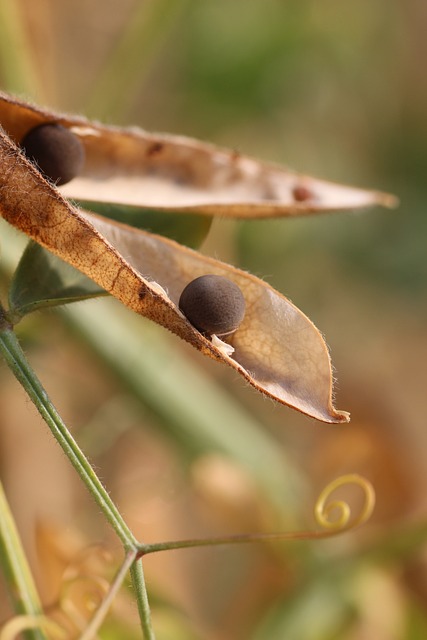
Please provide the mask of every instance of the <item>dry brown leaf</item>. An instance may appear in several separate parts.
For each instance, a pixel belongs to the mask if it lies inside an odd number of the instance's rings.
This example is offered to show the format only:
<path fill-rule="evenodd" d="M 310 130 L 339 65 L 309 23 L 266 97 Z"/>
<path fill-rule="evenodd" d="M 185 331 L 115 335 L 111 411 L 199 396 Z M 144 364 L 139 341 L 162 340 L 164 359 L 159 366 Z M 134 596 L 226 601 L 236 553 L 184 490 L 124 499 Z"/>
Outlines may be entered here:
<path fill-rule="evenodd" d="M 284 297 L 258 278 L 161 237 L 79 210 L 63 197 L 65 193 L 76 198 L 170 208 L 236 215 L 272 215 L 361 206 L 377 203 L 392 205 L 392 197 L 316 181 L 184 138 L 150 135 L 140 131 L 107 128 L 79 118 L 63 117 L 38 109 L 4 95 L 0 96 L 0 120 L 8 135 L 0 132 L 0 214 L 11 224 L 85 274 L 131 309 L 166 327 L 207 355 L 232 367 L 259 391 L 314 418 L 327 422 L 347 422 L 349 414 L 335 410 L 332 403 L 332 375 L 328 351 L 321 335 L 308 318 Z M 187 283 L 196 277 L 207 273 L 223 275 L 236 283 L 244 294 L 247 310 L 242 324 L 228 341 L 235 350 L 231 357 L 220 341 L 212 341 L 196 330 L 180 312 L 177 305 L 180 294 Z M 16 145 L 32 127 L 47 121 L 55 121 L 72 128 L 85 144 L 87 159 L 84 174 L 59 190 L 42 177 L 34 165 L 25 158 Z M 305 190 L 316 193 L 316 201 L 302 201 Z M 301 202 L 295 203 L 295 187 L 301 190 L 297 195 Z"/>
<path fill-rule="evenodd" d="M 362 208 L 378 204 L 391 207 L 396 205 L 396 198 L 387 194 L 347 187 L 302 175 L 288 169 L 259 161 L 232 151 L 185 137 L 150 133 L 137 128 L 125 129 L 104 126 L 79 117 L 66 116 L 43 110 L 0 92 L 0 124 L 15 143 L 19 143 L 28 131 L 40 124 L 54 121 L 72 129 L 85 146 L 86 162 L 83 174 L 60 188 L 61 193 L 66 197 L 87 201 L 115 203 L 125 205 L 187 212 L 196 210 L 201 213 L 246 218 L 270 217 Z"/>

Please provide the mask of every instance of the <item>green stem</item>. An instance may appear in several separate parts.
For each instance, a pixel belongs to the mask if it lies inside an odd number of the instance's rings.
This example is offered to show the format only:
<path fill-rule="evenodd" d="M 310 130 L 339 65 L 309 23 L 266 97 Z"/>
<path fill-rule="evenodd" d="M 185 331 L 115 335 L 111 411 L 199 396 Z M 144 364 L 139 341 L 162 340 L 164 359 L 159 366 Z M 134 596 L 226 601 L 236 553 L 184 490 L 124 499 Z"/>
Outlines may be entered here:
<path fill-rule="evenodd" d="M 112 526 L 124 545 L 125 549 L 135 548 L 137 542 L 121 515 L 83 453 L 78 446 L 50 400 L 46 392 L 25 357 L 14 332 L 3 322 L 3 327 L 0 331 L 0 349 L 8 365 L 35 405 L 73 466 Z M 5 316 L 5 312 L 0 310 L 0 318 Z"/>
<path fill-rule="evenodd" d="M 284 541 L 294 541 L 319 540 L 329 538 L 347 532 L 350 528 L 343 527 L 332 530 L 305 531 L 297 532 L 279 532 L 275 533 L 243 534 L 211 538 L 198 538 L 174 541 L 170 541 L 148 544 L 141 544 L 139 547 L 139 556 L 141 557 L 156 552 L 173 550 L 211 546 L 217 546 L 237 544 L 277 542 Z"/>
<path fill-rule="evenodd" d="M 136 557 L 136 550 L 132 550 L 127 553 L 123 562 L 112 583 L 108 592 L 88 625 L 78 640 L 90 640 L 95 637 L 101 625 L 104 620 L 115 597 L 122 585 L 127 573 L 134 562 Z"/>
<path fill-rule="evenodd" d="M 142 564 L 141 559 L 133 563 L 130 570 L 133 585 L 137 601 L 138 610 L 145 640 L 156 640 L 153 628 L 151 622 L 151 615 L 146 588 Z"/>
<path fill-rule="evenodd" d="M 42 616 L 42 607 L 38 595 L 16 526 L 13 516 L 10 509 L 1 482 L 0 484 L 0 562 L 8 589 L 9 593 L 13 599 L 14 608 L 17 614 L 32 616 Z M 46 640 L 46 636 L 40 629 L 34 628 L 24 632 L 25 637 L 29 640 Z"/>
<path fill-rule="evenodd" d="M 131 573 L 139 610 L 141 625 L 146 640 L 155 640 L 151 622 L 150 610 L 141 562 L 135 560 L 137 553 L 141 546 L 135 538 L 88 461 L 71 435 L 28 362 L 16 337 L 10 326 L 7 314 L 0 304 L 0 349 L 8 365 L 37 408 L 66 455 L 122 542 L 126 553 L 126 559 L 113 585 L 112 595 L 107 596 L 106 602 L 92 624 L 96 626 L 102 619 L 110 602 L 129 567 L 131 565 Z M 42 640 L 38 635 L 37 640 Z"/>

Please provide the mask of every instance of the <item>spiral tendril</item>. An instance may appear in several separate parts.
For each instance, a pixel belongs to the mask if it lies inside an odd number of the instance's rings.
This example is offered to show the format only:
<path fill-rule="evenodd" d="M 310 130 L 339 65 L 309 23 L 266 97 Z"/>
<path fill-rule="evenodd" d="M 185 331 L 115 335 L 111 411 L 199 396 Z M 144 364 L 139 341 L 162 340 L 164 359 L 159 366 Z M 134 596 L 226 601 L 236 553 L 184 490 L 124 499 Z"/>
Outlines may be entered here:
<path fill-rule="evenodd" d="M 33 629 L 41 629 L 47 633 L 49 633 L 50 638 L 53 640 L 66 640 L 68 634 L 61 626 L 49 617 L 42 615 L 17 615 L 11 619 L 5 624 L 0 632 L 0 640 L 14 640 L 23 632 Z"/>
<path fill-rule="evenodd" d="M 372 514 L 375 504 L 375 493 L 372 485 L 368 480 L 357 474 L 349 474 L 338 477 L 325 487 L 319 496 L 316 502 L 314 511 L 316 521 L 322 528 L 335 531 L 341 531 L 355 528 L 366 522 Z M 364 496 L 364 503 L 360 513 L 356 518 L 351 518 L 351 509 L 348 503 L 343 500 L 333 500 L 329 501 L 331 494 L 337 489 L 348 484 L 353 484 L 357 485 L 362 489 Z M 331 517 L 333 513 L 338 514 L 332 521 Z"/>
<path fill-rule="evenodd" d="M 187 540 L 146 545 L 141 545 L 140 556 L 157 551 L 211 545 L 279 540 L 295 540 L 328 538 L 364 524 L 371 517 L 375 504 L 375 494 L 373 486 L 368 480 L 357 474 L 347 474 L 334 479 L 321 492 L 315 504 L 314 513 L 316 521 L 323 531 L 269 534 L 247 534 L 220 538 Z M 78 632 L 82 632 L 88 622 L 84 614 L 92 614 L 94 610 L 102 601 L 110 588 L 107 580 L 90 572 L 84 573 L 84 561 L 71 565 L 65 573 L 58 605 L 58 611 L 64 614 Z M 65 640 L 69 637 L 65 629 L 52 619 L 43 615 L 17 615 L 6 623 L 0 633 L 0 640 L 14 640 L 23 631 L 35 628 L 41 628 L 54 640 Z M 351 507 L 345 500 L 331 499 L 331 495 L 338 489 L 349 485 L 356 485 L 362 490 L 364 501 L 359 515 L 352 517 Z M 128 569 L 136 555 L 124 564 L 123 569 Z M 72 595 L 80 596 L 80 605 L 83 605 L 83 610 L 75 600 Z M 122 577 L 116 586 L 121 585 Z"/>
<path fill-rule="evenodd" d="M 109 581 L 104 577 L 96 574 L 94 570 L 88 566 L 88 562 L 101 561 L 112 563 L 112 554 L 99 545 L 91 545 L 80 553 L 65 569 L 58 599 L 55 605 L 51 609 L 48 615 L 32 615 L 28 614 L 16 615 L 4 624 L 0 631 L 0 640 L 14 640 L 24 632 L 33 629 L 42 629 L 51 640 L 67 640 L 75 635 L 76 631 L 80 635 L 86 628 L 94 613 L 105 599 L 110 587 Z M 59 617 L 60 623 L 51 617 Z"/>
<path fill-rule="evenodd" d="M 108 581 L 102 577 L 94 575 L 85 576 L 84 574 L 71 579 L 63 583 L 59 600 L 59 608 L 81 633 L 87 624 L 89 619 L 98 606 L 100 605 L 105 595 L 108 591 L 109 585 Z"/>

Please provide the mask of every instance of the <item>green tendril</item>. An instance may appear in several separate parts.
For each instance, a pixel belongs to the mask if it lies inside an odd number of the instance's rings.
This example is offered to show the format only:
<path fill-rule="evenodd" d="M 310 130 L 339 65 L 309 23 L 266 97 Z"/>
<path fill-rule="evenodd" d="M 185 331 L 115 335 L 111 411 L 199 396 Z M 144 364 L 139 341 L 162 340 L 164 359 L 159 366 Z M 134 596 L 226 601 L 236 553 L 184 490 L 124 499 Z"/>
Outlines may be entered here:
<path fill-rule="evenodd" d="M 369 520 L 375 505 L 375 492 L 370 482 L 358 474 L 348 474 L 335 479 L 324 488 L 315 504 L 315 517 L 317 524 L 323 529 L 316 531 L 284 532 L 275 533 L 247 534 L 201 539 L 192 539 L 140 545 L 138 555 L 141 557 L 148 554 L 163 551 L 206 546 L 213 546 L 261 542 L 287 541 L 325 539 L 357 527 Z M 337 489 L 350 484 L 356 484 L 364 491 L 364 504 L 359 516 L 351 520 L 351 509 L 347 502 L 339 499 L 328 503 L 330 495 Z M 333 512 L 338 512 L 339 517 L 333 520 L 329 518 Z"/>
<path fill-rule="evenodd" d="M 44 615 L 18 615 L 9 620 L 3 627 L 0 633 L 0 640 L 15 640 L 22 632 L 34 629 L 41 629 L 50 635 L 53 640 L 66 640 L 68 634 L 57 622 Z"/>
<path fill-rule="evenodd" d="M 357 474 L 348 474 L 339 477 L 331 482 L 324 488 L 316 502 L 314 512 L 316 521 L 322 528 L 337 532 L 349 530 L 359 526 L 366 522 L 371 517 L 375 504 L 375 493 L 372 485 L 368 480 Z M 363 507 L 358 517 L 351 519 L 351 510 L 349 504 L 342 500 L 335 500 L 328 502 L 331 495 L 335 490 L 350 484 L 354 484 L 359 486 L 362 490 L 364 494 L 364 502 Z M 339 514 L 334 520 L 330 520 L 332 513 Z"/>

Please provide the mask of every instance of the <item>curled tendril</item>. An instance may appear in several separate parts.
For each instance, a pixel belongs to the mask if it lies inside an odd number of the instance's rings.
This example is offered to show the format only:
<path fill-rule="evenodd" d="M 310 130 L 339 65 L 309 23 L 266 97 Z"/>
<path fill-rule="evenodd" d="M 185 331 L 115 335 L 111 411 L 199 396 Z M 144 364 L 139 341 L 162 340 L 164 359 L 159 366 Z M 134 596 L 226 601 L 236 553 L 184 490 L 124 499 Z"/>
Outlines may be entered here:
<path fill-rule="evenodd" d="M 315 505 L 315 517 L 318 525 L 322 527 L 322 530 L 313 531 L 243 534 L 211 538 L 204 538 L 162 542 L 140 545 L 137 557 L 142 557 L 148 554 L 175 549 L 191 548 L 209 546 L 263 542 L 299 540 L 316 540 L 328 538 L 352 529 L 366 522 L 372 514 L 375 503 L 375 492 L 370 482 L 357 474 L 349 474 L 337 478 L 323 489 Z M 352 519 L 350 507 L 347 502 L 340 500 L 329 501 L 330 495 L 337 489 L 348 484 L 357 484 L 364 492 L 364 503 L 360 515 Z M 338 517 L 331 519 L 332 512 L 338 513 Z"/>
<path fill-rule="evenodd" d="M 78 636 L 80 640 L 91 640 L 98 638 L 97 631 L 105 618 L 137 554 L 133 551 L 127 553 L 111 584 L 107 579 L 94 573 L 87 568 L 86 563 L 87 559 L 91 560 L 94 556 L 111 562 L 113 556 L 107 551 L 99 546 L 87 548 L 65 570 L 58 600 L 49 610 L 49 615 L 17 615 L 8 621 L 0 631 L 0 640 L 15 640 L 23 632 L 33 629 L 38 629 L 43 631 L 48 635 L 50 640 L 69 640 Z M 58 617 L 59 623 L 53 619 Z"/>
<path fill-rule="evenodd" d="M 68 580 L 62 584 L 61 592 L 59 600 L 59 610 L 66 615 L 69 620 L 73 622 L 74 626 L 82 632 L 92 614 L 101 603 L 109 588 L 109 584 L 107 580 L 99 576 L 93 575 L 88 576 L 82 575 Z"/>
<path fill-rule="evenodd" d="M 320 494 L 315 505 L 315 514 L 316 522 L 322 527 L 329 530 L 340 531 L 350 529 L 358 526 L 366 522 L 370 517 L 373 511 L 375 504 L 375 493 L 373 487 L 369 481 L 357 474 L 348 474 L 337 478 L 327 485 Z M 364 494 L 364 502 L 363 507 L 358 517 L 351 519 L 351 509 L 348 503 L 342 500 L 333 500 L 329 501 L 331 494 L 338 488 L 350 484 L 354 484 L 359 486 L 362 490 Z M 333 512 L 339 516 L 332 520 L 331 516 Z"/>
<path fill-rule="evenodd" d="M 89 615 L 103 600 L 107 601 L 107 591 L 111 591 L 109 601 L 116 592 L 132 562 L 137 558 L 155 552 L 175 549 L 228 544 L 288 540 L 305 540 L 327 538 L 364 524 L 371 517 L 375 504 L 375 495 L 374 488 L 368 480 L 357 474 L 348 474 L 336 478 L 323 489 L 316 502 L 314 511 L 316 522 L 324 531 L 299 532 L 263 534 L 247 534 L 206 539 L 196 539 L 141 545 L 138 552 L 126 559 L 116 579 L 114 589 L 109 589 L 108 581 L 91 573 L 87 574 L 76 573 L 79 564 L 70 566 L 67 575 L 71 577 L 63 582 L 58 609 L 73 621 L 75 628 L 82 632 L 88 622 L 73 597 L 73 588 Z M 65 640 L 68 636 L 64 629 L 54 621 L 46 616 L 28 615 L 16 616 L 5 624 L 0 633 L 0 640 L 15 640 L 20 632 L 34 628 L 40 628 L 50 634 L 53 640 Z M 349 504 L 343 500 L 330 500 L 331 494 L 339 488 L 351 484 L 356 485 L 362 489 L 364 496 L 364 501 L 360 514 L 353 518 Z M 90 588 L 85 593 L 82 588 Z M 337 517 L 331 519 L 333 512 Z M 107 610 L 105 606 L 104 616 Z"/>
<path fill-rule="evenodd" d="M 68 636 L 67 632 L 57 623 L 49 617 L 42 615 L 17 615 L 11 619 L 5 624 L 0 632 L 0 640 L 14 640 L 23 632 L 33 629 L 40 629 L 48 633 L 52 640 L 65 640 Z"/>

